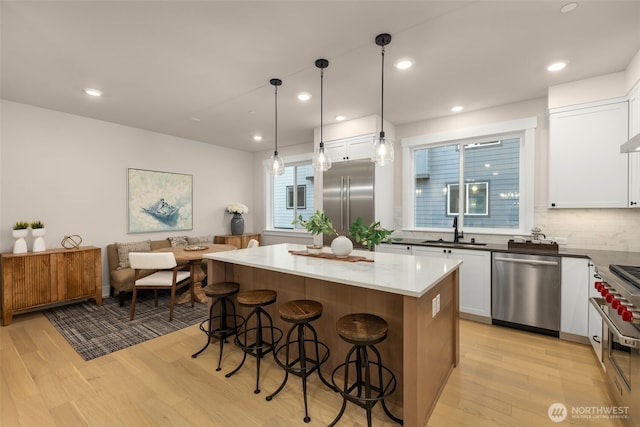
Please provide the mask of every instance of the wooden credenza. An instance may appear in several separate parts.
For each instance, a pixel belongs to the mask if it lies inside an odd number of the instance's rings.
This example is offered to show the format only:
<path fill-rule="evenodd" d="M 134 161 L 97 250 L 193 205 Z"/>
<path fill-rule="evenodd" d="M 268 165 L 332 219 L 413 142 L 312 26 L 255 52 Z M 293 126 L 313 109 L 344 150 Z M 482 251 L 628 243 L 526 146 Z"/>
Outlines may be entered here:
<path fill-rule="evenodd" d="M 260 234 L 244 234 L 240 235 L 223 235 L 214 237 L 214 243 L 233 245 L 239 249 L 246 248 L 250 240 L 254 239 L 261 243 L 261 238 Z"/>
<path fill-rule="evenodd" d="M 2 272 L 0 285 L 2 294 L 1 304 L 3 325 L 7 327 L 11 322 L 14 314 L 47 307 L 52 304 L 75 300 L 94 299 L 98 305 L 102 304 L 102 270 L 101 249 L 96 247 L 89 246 L 76 249 L 54 249 L 41 252 L 20 254 L 2 253 Z"/>

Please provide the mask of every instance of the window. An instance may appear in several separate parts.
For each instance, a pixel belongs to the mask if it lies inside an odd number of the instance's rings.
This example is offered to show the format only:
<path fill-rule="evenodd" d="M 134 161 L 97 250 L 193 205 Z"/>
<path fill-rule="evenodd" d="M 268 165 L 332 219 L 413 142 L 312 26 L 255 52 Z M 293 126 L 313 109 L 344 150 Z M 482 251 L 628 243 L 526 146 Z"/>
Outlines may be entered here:
<path fill-rule="evenodd" d="M 295 204 L 298 209 L 305 209 L 306 205 L 306 185 L 296 185 L 297 191 L 296 198 L 296 202 Z M 287 198 L 287 209 L 293 209 L 294 203 L 294 186 L 286 186 Z"/>
<path fill-rule="evenodd" d="M 314 213 L 314 171 L 310 160 L 296 163 L 285 162 L 285 171 L 283 175 L 279 176 L 267 176 L 270 178 L 271 186 L 270 190 L 271 200 L 267 200 L 267 204 L 271 204 L 271 217 L 272 223 L 270 228 L 280 230 L 294 230 L 292 223 L 300 214 L 306 219 Z"/>
<path fill-rule="evenodd" d="M 535 118 L 503 123 L 485 127 L 489 129 L 508 132 L 484 133 L 482 129 L 452 132 L 450 140 L 446 134 L 408 138 L 403 140 L 403 185 L 406 197 L 404 203 L 403 228 L 419 230 L 450 230 L 453 217 L 457 216 L 459 227 L 465 226 L 465 231 L 505 234 L 524 231 L 531 228 L 533 216 L 533 149 Z M 521 196 L 526 190 L 526 198 Z"/>

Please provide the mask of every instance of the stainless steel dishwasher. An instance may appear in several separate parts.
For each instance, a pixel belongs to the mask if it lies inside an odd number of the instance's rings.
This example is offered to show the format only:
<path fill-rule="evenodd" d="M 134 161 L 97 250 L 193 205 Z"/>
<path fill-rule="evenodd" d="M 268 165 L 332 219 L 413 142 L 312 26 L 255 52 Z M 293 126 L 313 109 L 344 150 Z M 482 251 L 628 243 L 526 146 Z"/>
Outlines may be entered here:
<path fill-rule="evenodd" d="M 561 256 L 493 252 L 492 257 L 492 323 L 494 324 L 522 329 L 553 336 L 559 336 L 561 299 Z"/>

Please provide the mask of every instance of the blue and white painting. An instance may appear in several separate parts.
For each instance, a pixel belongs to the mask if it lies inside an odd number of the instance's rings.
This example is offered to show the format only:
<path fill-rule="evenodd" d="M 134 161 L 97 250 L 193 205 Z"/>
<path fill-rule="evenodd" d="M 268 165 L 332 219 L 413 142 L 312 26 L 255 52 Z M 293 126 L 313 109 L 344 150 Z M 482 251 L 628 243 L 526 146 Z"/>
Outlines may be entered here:
<path fill-rule="evenodd" d="M 193 179 L 192 175 L 137 169 L 128 168 L 128 219 L 129 233 L 184 230 L 193 230 L 193 214 L 192 199 Z"/>

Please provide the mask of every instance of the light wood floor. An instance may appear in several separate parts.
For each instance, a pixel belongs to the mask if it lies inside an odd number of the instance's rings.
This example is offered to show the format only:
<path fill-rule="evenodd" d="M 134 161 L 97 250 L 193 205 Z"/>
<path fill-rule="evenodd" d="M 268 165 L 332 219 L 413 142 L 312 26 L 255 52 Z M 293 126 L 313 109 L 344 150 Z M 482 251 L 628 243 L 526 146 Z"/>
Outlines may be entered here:
<path fill-rule="evenodd" d="M 228 379 L 223 376 L 237 364 L 242 354 L 231 345 L 225 348 L 222 372 L 215 372 L 218 346 L 211 347 L 195 360 L 189 356 L 204 343 L 202 332 L 194 326 L 88 362 L 83 361 L 40 312 L 16 316 L 12 325 L 0 328 L 0 425 L 8 427 L 19 426 L 269 426 L 304 425 L 300 380 L 291 376 L 287 386 L 272 402 L 266 402 L 264 397 L 277 387 L 283 375 L 271 358 L 263 363 L 262 394 L 254 395 L 255 361 L 250 359 L 240 372 Z M 604 388 L 603 379 L 590 347 L 523 332 L 461 320 L 461 358 L 449 381 L 429 422 L 429 427 L 498 426 L 544 426 L 568 424 L 586 426 L 619 426 L 618 421 L 568 418 L 563 424 L 552 423 L 547 416 L 548 405 L 557 402 L 570 406 L 608 406 L 612 404 Z M 339 396 L 325 388 L 317 377 L 313 376 L 310 381 L 309 393 L 311 425 L 328 425 L 342 405 Z M 350 404 L 339 426 L 365 426 L 366 421 L 363 410 Z M 376 407 L 374 425 L 395 426 L 385 418 L 381 408 Z"/>

